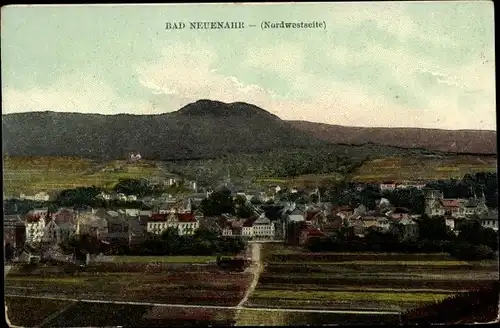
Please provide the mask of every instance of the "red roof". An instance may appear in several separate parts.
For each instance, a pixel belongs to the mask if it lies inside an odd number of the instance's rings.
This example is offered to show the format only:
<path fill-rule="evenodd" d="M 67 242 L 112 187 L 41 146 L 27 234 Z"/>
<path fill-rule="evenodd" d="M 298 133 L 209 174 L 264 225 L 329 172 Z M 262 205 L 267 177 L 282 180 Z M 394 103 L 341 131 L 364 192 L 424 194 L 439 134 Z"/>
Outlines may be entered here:
<path fill-rule="evenodd" d="M 168 214 L 161 214 L 155 213 L 157 214 L 152 214 L 150 218 L 148 218 L 152 221 L 167 221 Z"/>
<path fill-rule="evenodd" d="M 442 199 L 441 202 L 442 206 L 445 207 L 460 207 L 460 203 L 459 200 L 453 199 Z"/>
<path fill-rule="evenodd" d="M 196 222 L 196 221 L 195 217 L 193 213 L 178 213 L 177 216 L 178 221 L 181 222 Z"/>
<path fill-rule="evenodd" d="M 31 214 L 26 217 L 26 222 L 30 223 L 34 222 L 38 222 L 40 220 L 41 216 L 38 214 Z"/>
<path fill-rule="evenodd" d="M 338 211 L 352 211 L 352 208 L 348 205 L 343 205 L 338 207 Z"/>

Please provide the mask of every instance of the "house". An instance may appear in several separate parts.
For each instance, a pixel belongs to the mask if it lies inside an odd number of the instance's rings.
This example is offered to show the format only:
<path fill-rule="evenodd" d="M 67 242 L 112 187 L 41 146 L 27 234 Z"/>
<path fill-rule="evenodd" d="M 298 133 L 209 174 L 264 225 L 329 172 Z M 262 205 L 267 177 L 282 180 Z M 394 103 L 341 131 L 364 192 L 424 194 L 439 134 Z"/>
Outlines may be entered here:
<path fill-rule="evenodd" d="M 102 215 L 98 215 L 96 208 L 89 211 L 76 211 L 76 227 L 75 234 L 87 234 L 100 238 L 101 235 L 105 235 L 108 231 L 107 222 L 106 218 Z"/>
<path fill-rule="evenodd" d="M 404 217 L 400 219 L 393 219 L 391 222 L 391 229 L 390 227 L 391 232 L 395 234 L 401 241 L 415 241 L 418 237 L 418 224 L 409 217 Z"/>
<path fill-rule="evenodd" d="M 343 220 L 340 216 L 333 214 L 329 214 L 324 217 L 324 220 L 318 221 L 315 226 L 319 228 L 322 232 L 329 236 L 336 235 L 337 235 L 340 230 L 344 225 L 344 221 Z"/>
<path fill-rule="evenodd" d="M 289 212 L 288 216 L 288 220 L 292 222 L 296 222 L 305 221 L 305 213 L 301 210 L 294 205 L 296 204 L 293 204 L 293 209 Z"/>
<path fill-rule="evenodd" d="M 23 193 L 21 193 L 19 198 L 22 200 L 28 200 L 44 202 L 49 201 L 50 197 L 46 192 L 40 192 L 34 195 L 26 195 Z"/>
<path fill-rule="evenodd" d="M 41 242 L 44 235 L 44 230 L 46 221 L 45 220 L 46 216 L 38 214 L 31 214 L 29 212 L 25 219 L 26 238 L 26 242 L 31 244 Z"/>
<path fill-rule="evenodd" d="M 426 186 L 426 184 L 421 182 L 401 182 L 403 183 L 399 183 L 396 185 L 396 189 L 402 189 L 415 188 L 421 190 L 425 188 Z"/>
<path fill-rule="evenodd" d="M 137 196 L 135 195 L 128 195 L 127 194 L 126 199 L 128 202 L 137 201 Z"/>
<path fill-rule="evenodd" d="M 343 219 L 347 219 L 349 217 L 353 215 L 354 211 L 351 207 L 347 205 L 342 205 L 344 206 L 339 206 L 336 210 L 336 215 L 337 215 Z"/>
<path fill-rule="evenodd" d="M 100 193 L 100 194 L 96 196 L 96 198 L 104 200 L 109 200 L 111 199 L 111 195 L 107 193 L 103 192 Z"/>
<path fill-rule="evenodd" d="M 496 210 L 489 210 L 488 213 L 483 215 L 480 220 L 481 222 L 481 226 L 485 228 L 490 228 L 494 230 L 494 231 L 498 231 L 498 211 Z"/>
<path fill-rule="evenodd" d="M 380 231 L 385 233 L 390 231 L 390 222 L 388 218 L 386 217 L 377 217 L 377 222 L 376 226 L 379 230 Z"/>
<path fill-rule="evenodd" d="M 444 217 L 445 225 L 452 231 L 456 230 L 455 229 L 455 218 L 451 216 L 446 216 Z"/>
<path fill-rule="evenodd" d="M 125 209 L 124 212 L 125 210 L 125 215 L 131 217 L 138 217 L 141 211 L 139 210 L 141 209 Z"/>
<path fill-rule="evenodd" d="M 253 226 L 253 237 L 257 239 L 274 239 L 275 233 L 275 227 L 268 218 L 263 215 L 261 215 L 258 219 L 254 221 Z"/>
<path fill-rule="evenodd" d="M 116 199 L 120 201 L 127 201 L 127 197 L 126 195 L 122 193 L 118 193 L 116 196 Z"/>
<path fill-rule="evenodd" d="M 326 236 L 324 233 L 317 228 L 311 225 L 306 223 L 306 225 L 305 229 L 302 229 L 300 233 L 299 241 L 299 245 L 307 245 L 307 244 L 311 238 L 317 237 L 321 238 Z"/>
<path fill-rule="evenodd" d="M 396 183 L 392 181 L 388 181 L 381 183 L 379 186 L 381 192 L 388 191 L 394 191 L 396 188 Z"/>

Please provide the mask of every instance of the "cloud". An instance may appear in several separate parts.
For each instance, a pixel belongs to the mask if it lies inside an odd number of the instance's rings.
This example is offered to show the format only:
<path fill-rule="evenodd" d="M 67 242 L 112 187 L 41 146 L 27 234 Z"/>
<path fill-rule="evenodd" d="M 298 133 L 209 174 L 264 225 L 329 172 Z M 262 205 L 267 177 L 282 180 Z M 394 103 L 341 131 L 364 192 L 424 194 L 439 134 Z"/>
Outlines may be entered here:
<path fill-rule="evenodd" d="M 110 85 L 91 76 L 81 74 L 67 76 L 44 88 L 39 87 L 23 90 L 12 88 L 8 88 L 3 92 L 2 107 L 4 113 L 24 112 L 33 110 L 42 111 L 72 112 L 93 113 L 112 114 L 136 112 L 148 113 L 152 109 L 149 105 L 136 100 L 124 99 L 119 97 Z"/>
<path fill-rule="evenodd" d="M 136 69 L 140 84 L 157 95 L 169 95 L 179 98 L 195 100 L 200 99 L 215 99 L 226 102 L 245 101 L 260 103 L 274 97 L 274 93 L 254 84 L 246 84 L 234 76 L 224 75 L 217 70 L 215 51 L 210 51 L 208 46 L 201 46 L 191 47 L 184 44 L 177 44 L 171 47 L 164 49 L 162 57 L 156 61 L 142 64 Z M 199 49 L 204 49 L 200 53 Z"/>

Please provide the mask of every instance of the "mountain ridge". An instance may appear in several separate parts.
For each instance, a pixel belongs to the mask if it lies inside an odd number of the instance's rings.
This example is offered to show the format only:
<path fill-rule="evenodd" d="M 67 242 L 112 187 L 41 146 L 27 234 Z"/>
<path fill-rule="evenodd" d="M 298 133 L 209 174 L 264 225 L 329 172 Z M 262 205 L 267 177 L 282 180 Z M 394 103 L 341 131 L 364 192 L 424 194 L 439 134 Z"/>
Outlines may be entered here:
<path fill-rule="evenodd" d="M 387 151 L 401 153 L 407 149 L 457 153 L 496 154 L 496 131 L 450 130 L 415 128 L 384 128 L 352 127 L 302 121 L 286 121 L 260 107 L 243 102 L 226 103 L 207 99 L 201 99 L 182 107 L 176 111 L 167 113 L 138 115 L 123 113 L 111 115 L 57 112 L 53 111 L 2 114 L 4 150 L 15 156 L 87 156 L 103 158 L 121 158 L 128 152 L 139 152 L 145 156 L 162 160 L 171 160 L 191 158 L 211 158 L 230 153 L 254 153 L 280 148 L 336 147 L 350 153 L 349 146 L 363 146 L 371 153 Z M 450 148 L 450 140 L 454 140 L 456 144 Z"/>
<path fill-rule="evenodd" d="M 335 143 L 364 144 L 369 143 L 406 148 L 421 148 L 436 151 L 452 153 L 459 153 L 493 155 L 497 155 L 496 131 L 490 130 L 452 130 L 429 128 L 407 127 L 357 127 L 293 120 L 286 121 L 301 131 L 309 133 L 323 140 Z"/>

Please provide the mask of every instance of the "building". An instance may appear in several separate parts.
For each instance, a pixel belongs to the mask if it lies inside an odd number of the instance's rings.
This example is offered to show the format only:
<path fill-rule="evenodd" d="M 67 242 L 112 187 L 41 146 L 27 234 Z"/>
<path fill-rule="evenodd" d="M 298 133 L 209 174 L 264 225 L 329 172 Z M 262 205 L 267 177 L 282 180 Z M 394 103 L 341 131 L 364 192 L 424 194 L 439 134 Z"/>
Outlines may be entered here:
<path fill-rule="evenodd" d="M 321 238 L 326 236 L 325 233 L 324 233 L 317 228 L 306 222 L 306 226 L 302 229 L 301 228 L 299 239 L 299 245 L 307 245 L 310 239 L 313 238 Z"/>
<path fill-rule="evenodd" d="M 26 227 L 24 222 L 19 215 L 5 215 L 4 218 L 4 245 L 10 244 L 14 250 L 13 256 L 18 257 L 26 241 Z"/>
<path fill-rule="evenodd" d="M 400 219 L 395 219 L 391 221 L 391 231 L 402 241 L 415 241 L 418 237 L 418 224 L 409 217 L 404 217 Z"/>
<path fill-rule="evenodd" d="M 28 200 L 44 202 L 49 201 L 50 197 L 46 192 L 40 192 L 34 195 L 26 195 L 23 193 L 21 193 L 19 198 L 22 200 Z"/>
<path fill-rule="evenodd" d="M 111 199 L 111 195 L 103 192 L 100 193 L 100 194 L 96 196 L 96 198 L 104 200 L 109 200 Z"/>
<path fill-rule="evenodd" d="M 199 228 L 199 224 L 195 217 L 193 213 L 171 213 L 169 214 L 152 214 L 147 224 L 147 232 L 157 234 L 161 234 L 169 228 L 173 228 L 177 229 L 179 235 L 192 235 Z"/>
<path fill-rule="evenodd" d="M 275 233 L 275 227 L 269 219 L 263 215 L 261 215 L 258 219 L 253 222 L 253 236 L 255 239 L 264 240 L 274 239 Z"/>
<path fill-rule="evenodd" d="M 303 230 L 307 227 L 306 222 L 302 220 L 303 221 L 291 221 L 286 224 L 285 237 L 285 244 L 288 245 L 299 245 L 300 242 L 301 232 Z"/>
<path fill-rule="evenodd" d="M 26 238 L 26 243 L 31 244 L 41 242 L 45 232 L 44 228 L 45 228 L 45 217 L 39 214 L 28 214 L 25 220 Z"/>
<path fill-rule="evenodd" d="M 381 192 L 388 191 L 394 191 L 396 188 L 396 183 L 392 181 L 388 181 L 380 184 L 379 187 L 381 191 Z"/>
<path fill-rule="evenodd" d="M 498 211 L 496 210 L 489 210 L 487 214 L 482 216 L 480 220 L 481 222 L 481 226 L 485 228 L 490 228 L 497 232 L 498 230 Z"/>
<path fill-rule="evenodd" d="M 300 210 L 300 209 L 295 207 L 295 204 L 293 204 L 293 209 L 289 212 L 288 217 L 288 221 L 295 222 L 305 221 L 305 215 L 304 211 Z"/>
<path fill-rule="evenodd" d="M 257 217 L 253 217 L 251 218 L 245 219 L 242 225 L 242 235 L 243 237 L 251 239 L 253 237 L 254 233 L 253 225 L 254 223 L 257 219 Z"/>
<path fill-rule="evenodd" d="M 487 213 L 488 211 L 484 194 L 479 198 L 476 197 L 468 199 L 445 199 L 443 193 L 438 190 L 427 190 L 425 194 L 425 213 L 428 217 L 449 215 L 455 218 L 461 218 L 470 217 L 476 215 L 480 216 Z"/>

